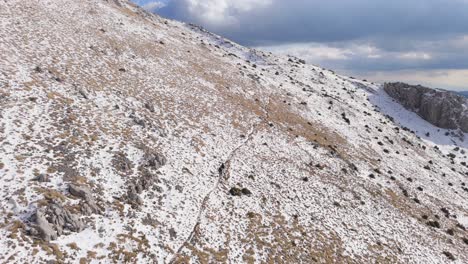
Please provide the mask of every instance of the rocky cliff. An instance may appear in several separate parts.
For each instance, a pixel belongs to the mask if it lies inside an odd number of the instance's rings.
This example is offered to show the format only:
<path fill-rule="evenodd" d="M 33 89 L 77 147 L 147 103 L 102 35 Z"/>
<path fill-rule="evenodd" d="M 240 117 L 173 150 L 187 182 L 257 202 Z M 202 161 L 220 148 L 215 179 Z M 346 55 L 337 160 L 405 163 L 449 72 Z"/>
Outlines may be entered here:
<path fill-rule="evenodd" d="M 468 189 L 467 144 L 449 136 L 393 102 L 378 84 L 352 79 L 292 57 L 283 57 L 241 46 L 198 27 L 164 19 L 146 12 L 125 0 L 0 0 L 0 262 L 5 263 L 396 263 L 468 263 Z M 431 138 L 420 137 L 430 130 Z"/>
<path fill-rule="evenodd" d="M 410 85 L 403 83 L 386 83 L 384 86 L 384 90 L 392 97 L 408 109 L 415 112 L 425 120 L 438 127 L 442 128 L 458 130 L 459 129 L 466 133 L 468 132 L 468 99 L 463 96 L 448 91 L 433 89 L 417 85 Z"/>

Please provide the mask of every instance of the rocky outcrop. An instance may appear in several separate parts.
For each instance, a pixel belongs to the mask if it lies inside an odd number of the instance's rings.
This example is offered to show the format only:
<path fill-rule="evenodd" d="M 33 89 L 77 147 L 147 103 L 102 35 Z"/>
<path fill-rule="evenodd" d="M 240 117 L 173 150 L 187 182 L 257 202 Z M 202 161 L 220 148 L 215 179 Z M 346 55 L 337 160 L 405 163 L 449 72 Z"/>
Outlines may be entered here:
<path fill-rule="evenodd" d="M 69 191 L 72 196 L 78 197 L 82 199 L 80 203 L 81 212 L 86 215 L 90 215 L 94 213 L 100 213 L 101 211 L 91 193 L 91 190 L 87 187 L 74 184 L 69 185 Z"/>
<path fill-rule="evenodd" d="M 135 208 L 140 206 L 144 203 L 140 195 L 141 193 L 150 189 L 151 187 L 160 182 L 157 175 L 154 172 L 158 170 L 166 164 L 166 159 L 163 155 L 149 151 L 146 151 L 141 164 L 139 171 L 138 177 L 129 180 L 128 185 L 127 193 L 124 199 Z"/>
<path fill-rule="evenodd" d="M 43 240 L 48 242 L 56 239 L 65 233 L 70 232 L 80 232 L 85 228 L 85 224 L 81 218 L 84 215 L 99 214 L 102 210 L 97 204 L 90 190 L 87 186 L 75 184 L 70 184 L 68 190 L 71 195 L 80 198 L 79 205 L 74 207 L 67 205 L 56 199 L 48 200 L 45 206 L 38 208 L 33 218 L 33 223 L 35 224 L 31 230 L 31 235 L 39 237 Z"/>
<path fill-rule="evenodd" d="M 78 215 L 74 214 L 67 208 L 63 206 L 60 202 L 56 201 L 51 201 L 46 207 L 40 208 L 36 211 L 35 218 L 35 222 L 36 224 L 35 229 L 31 230 L 33 235 L 39 236 L 42 240 L 47 241 L 55 240 L 59 236 L 63 234 L 65 230 L 72 232 L 80 232 L 84 229 L 85 225 L 79 217 Z"/>
<path fill-rule="evenodd" d="M 45 209 L 44 208 L 40 209 L 36 212 L 36 222 L 38 235 L 45 241 L 49 241 L 54 240 L 57 238 L 57 233 L 52 227 L 52 226 L 47 220 L 45 216 Z"/>
<path fill-rule="evenodd" d="M 145 167 L 148 167 L 156 170 L 160 168 L 166 164 L 166 158 L 163 156 L 157 153 L 148 152 L 144 155 L 143 164 L 141 164 Z"/>
<path fill-rule="evenodd" d="M 416 113 L 424 119 L 437 127 L 448 129 L 459 129 L 464 132 L 468 132 L 468 112 L 466 109 L 468 105 L 467 103 L 468 99 L 464 97 L 448 91 L 433 89 L 417 85 L 416 86 L 398 82 L 399 83 L 385 83 L 384 88 L 385 92 L 406 108 Z"/>

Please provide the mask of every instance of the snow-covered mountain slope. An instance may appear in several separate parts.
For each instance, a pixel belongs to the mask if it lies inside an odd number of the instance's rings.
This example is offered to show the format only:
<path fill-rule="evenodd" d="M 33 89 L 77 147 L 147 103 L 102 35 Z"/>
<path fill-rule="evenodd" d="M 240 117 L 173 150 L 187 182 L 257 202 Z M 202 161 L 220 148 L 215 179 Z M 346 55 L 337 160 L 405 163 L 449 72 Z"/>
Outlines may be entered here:
<path fill-rule="evenodd" d="M 0 259 L 6 263 L 40 263 L 52 260 L 68 263 L 103 263 L 116 262 L 159 263 L 421 263 L 468 263 L 468 195 L 466 158 L 467 144 L 452 138 L 395 103 L 384 93 L 380 85 L 347 78 L 292 57 L 283 57 L 245 48 L 196 27 L 154 16 L 123 0 L 5 0 L 0 3 Z M 431 137 L 417 137 L 429 132 Z"/>

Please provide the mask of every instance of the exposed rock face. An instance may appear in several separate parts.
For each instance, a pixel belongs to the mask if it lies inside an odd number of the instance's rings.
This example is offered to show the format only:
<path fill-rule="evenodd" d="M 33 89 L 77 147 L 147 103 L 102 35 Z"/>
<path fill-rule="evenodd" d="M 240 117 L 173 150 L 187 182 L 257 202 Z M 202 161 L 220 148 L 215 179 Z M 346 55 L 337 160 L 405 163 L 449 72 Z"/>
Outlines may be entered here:
<path fill-rule="evenodd" d="M 449 129 L 460 129 L 464 132 L 468 132 L 468 112 L 466 109 L 468 100 L 464 97 L 448 91 L 432 89 L 418 85 L 416 86 L 398 82 L 399 83 L 387 83 L 383 86 L 386 93 L 395 99 L 406 108 L 416 113 L 424 119 L 437 127 Z"/>
<path fill-rule="evenodd" d="M 63 207 L 60 203 L 55 201 L 51 201 L 47 207 L 44 207 L 37 210 L 35 216 L 36 228 L 39 236 L 45 241 L 49 241 L 54 240 L 64 233 L 64 229 L 73 232 L 79 232 L 83 230 L 84 224 L 77 215 L 71 213 L 69 209 Z"/>
<path fill-rule="evenodd" d="M 155 184 L 160 182 L 157 176 L 151 170 L 156 171 L 162 167 L 166 164 L 166 159 L 163 155 L 156 153 L 151 152 L 147 152 L 144 156 L 140 169 L 139 177 L 131 179 L 128 183 L 128 187 L 126 196 L 125 200 L 134 207 L 138 207 L 142 205 L 143 201 L 140 195 L 143 192 L 148 190 Z"/>
<path fill-rule="evenodd" d="M 83 230 L 84 224 L 77 215 L 73 214 L 70 210 L 64 207 L 59 203 L 51 203 L 47 208 L 46 213 L 48 216 L 48 220 L 52 225 L 55 230 L 56 230 L 58 235 L 63 235 L 64 230 L 68 230 L 72 232 L 79 232 Z"/>
<path fill-rule="evenodd" d="M 36 212 L 36 216 L 37 232 L 38 230 L 40 236 L 44 241 L 48 241 L 55 240 L 57 237 L 57 232 L 53 229 L 51 225 L 47 220 L 45 216 L 45 209 L 40 209 Z"/>
<path fill-rule="evenodd" d="M 71 184 L 69 187 L 69 192 L 74 196 L 81 198 L 82 200 L 80 204 L 81 206 L 81 212 L 86 215 L 90 215 L 94 213 L 100 213 L 100 209 L 96 202 L 91 193 L 91 191 L 88 187 Z"/>
<path fill-rule="evenodd" d="M 73 184 L 72 183 L 69 187 L 70 194 L 71 194 L 74 196 L 79 197 L 85 199 L 91 199 L 92 197 L 91 192 L 88 188 L 84 186 L 80 186 Z"/>

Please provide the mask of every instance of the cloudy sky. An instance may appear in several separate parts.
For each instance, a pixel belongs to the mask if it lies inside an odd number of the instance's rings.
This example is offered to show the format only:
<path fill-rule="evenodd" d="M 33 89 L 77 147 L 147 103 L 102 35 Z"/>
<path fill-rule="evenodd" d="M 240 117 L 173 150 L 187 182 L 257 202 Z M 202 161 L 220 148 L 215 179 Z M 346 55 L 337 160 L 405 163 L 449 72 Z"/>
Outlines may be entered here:
<path fill-rule="evenodd" d="M 401 81 L 441 88 L 457 90 L 468 90 L 468 0 L 281 0 L 133 0 L 145 8 L 165 17 L 198 24 L 214 32 L 229 38 L 241 44 L 282 54 L 291 54 L 305 59 L 310 63 L 333 69 L 344 74 L 376 81 Z"/>

